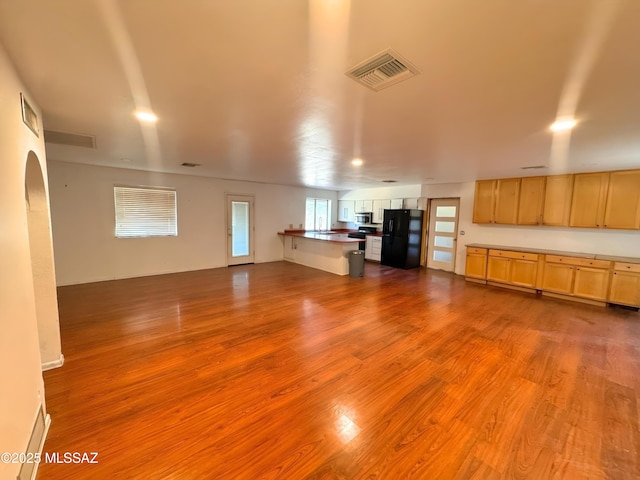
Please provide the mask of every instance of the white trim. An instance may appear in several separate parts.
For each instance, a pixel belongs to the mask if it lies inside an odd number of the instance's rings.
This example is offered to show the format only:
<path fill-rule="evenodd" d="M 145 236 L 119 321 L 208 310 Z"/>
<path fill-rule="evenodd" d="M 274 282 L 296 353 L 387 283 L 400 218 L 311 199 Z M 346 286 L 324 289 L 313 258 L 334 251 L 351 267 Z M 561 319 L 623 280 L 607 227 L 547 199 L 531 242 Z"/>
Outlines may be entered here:
<path fill-rule="evenodd" d="M 39 444 L 38 453 L 42 454 L 44 446 L 48 433 L 51 423 L 51 418 L 49 414 L 46 414 L 45 419 L 45 426 L 42 437 Z M 36 463 L 31 476 L 31 480 L 36 480 L 38 468 L 40 463 Z"/>
<path fill-rule="evenodd" d="M 59 359 L 52 361 L 44 363 L 41 366 L 42 371 L 46 371 L 57 368 L 62 367 L 64 363 L 64 355 L 62 354 L 61 353 Z"/>

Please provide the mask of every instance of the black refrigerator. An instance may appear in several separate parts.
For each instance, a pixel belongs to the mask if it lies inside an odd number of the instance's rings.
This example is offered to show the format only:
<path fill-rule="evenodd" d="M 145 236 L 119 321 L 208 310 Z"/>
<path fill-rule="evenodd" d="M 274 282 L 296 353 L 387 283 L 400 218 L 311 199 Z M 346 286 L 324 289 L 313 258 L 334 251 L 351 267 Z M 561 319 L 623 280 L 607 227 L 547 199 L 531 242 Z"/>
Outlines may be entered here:
<path fill-rule="evenodd" d="M 406 269 L 419 267 L 421 253 L 422 237 L 423 211 L 415 209 L 399 209 L 395 210 L 384 210 L 384 215 L 382 239 L 381 264 L 394 267 Z"/>

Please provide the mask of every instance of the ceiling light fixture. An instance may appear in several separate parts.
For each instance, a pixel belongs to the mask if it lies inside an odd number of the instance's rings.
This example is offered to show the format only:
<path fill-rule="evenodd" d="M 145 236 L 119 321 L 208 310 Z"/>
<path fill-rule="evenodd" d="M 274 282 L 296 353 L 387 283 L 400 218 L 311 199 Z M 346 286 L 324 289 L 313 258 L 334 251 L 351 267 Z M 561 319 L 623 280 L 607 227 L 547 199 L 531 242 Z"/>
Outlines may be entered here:
<path fill-rule="evenodd" d="M 146 111 L 140 110 L 135 112 L 135 115 L 140 121 L 148 123 L 153 123 L 157 121 L 158 117 L 153 113 L 149 111 Z"/>
<path fill-rule="evenodd" d="M 355 158 L 350 162 L 355 166 L 362 166 L 364 162 L 361 158 Z"/>
<path fill-rule="evenodd" d="M 550 127 L 551 131 L 556 132 L 563 132 L 571 130 L 577 123 L 575 119 L 571 118 L 564 118 L 556 121 Z"/>

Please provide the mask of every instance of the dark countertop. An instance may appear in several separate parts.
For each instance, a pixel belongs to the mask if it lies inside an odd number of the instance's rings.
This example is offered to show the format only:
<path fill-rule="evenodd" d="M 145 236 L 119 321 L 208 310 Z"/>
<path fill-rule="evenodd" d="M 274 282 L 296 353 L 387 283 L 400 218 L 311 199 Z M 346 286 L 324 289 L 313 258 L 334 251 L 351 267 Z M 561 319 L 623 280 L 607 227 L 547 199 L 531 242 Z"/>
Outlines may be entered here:
<path fill-rule="evenodd" d="M 473 243 L 471 244 L 465 244 L 466 247 L 491 249 L 500 250 L 505 250 L 528 253 L 574 257 L 608 261 L 632 263 L 640 263 L 640 258 L 619 256 L 603 255 L 591 253 L 572 252 L 530 248 L 513 246 L 509 246 L 486 244 Z"/>

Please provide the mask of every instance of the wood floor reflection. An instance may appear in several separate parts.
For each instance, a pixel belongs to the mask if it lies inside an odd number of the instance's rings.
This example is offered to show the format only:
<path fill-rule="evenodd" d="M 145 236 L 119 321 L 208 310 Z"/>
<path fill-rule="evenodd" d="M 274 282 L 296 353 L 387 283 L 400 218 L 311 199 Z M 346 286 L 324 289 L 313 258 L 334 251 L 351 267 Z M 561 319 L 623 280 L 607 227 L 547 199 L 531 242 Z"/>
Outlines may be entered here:
<path fill-rule="evenodd" d="M 405 479 L 494 479 L 502 478 L 561 479 L 640 478 L 638 404 L 640 361 L 640 314 L 573 303 L 473 284 L 448 273 L 418 269 L 406 271 L 367 263 L 364 278 L 340 277 L 287 262 L 261 264 L 65 287 L 58 289 L 65 366 L 45 373 L 47 408 L 53 420 L 44 452 L 98 452 L 97 464 L 41 464 L 38 479 Z"/>

